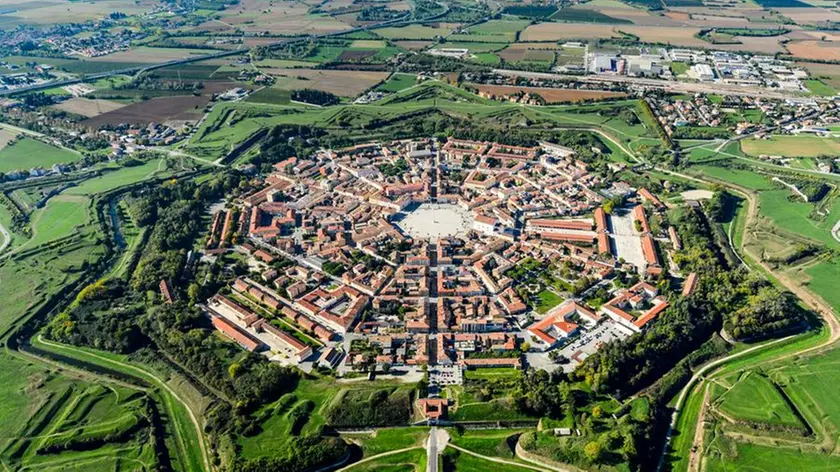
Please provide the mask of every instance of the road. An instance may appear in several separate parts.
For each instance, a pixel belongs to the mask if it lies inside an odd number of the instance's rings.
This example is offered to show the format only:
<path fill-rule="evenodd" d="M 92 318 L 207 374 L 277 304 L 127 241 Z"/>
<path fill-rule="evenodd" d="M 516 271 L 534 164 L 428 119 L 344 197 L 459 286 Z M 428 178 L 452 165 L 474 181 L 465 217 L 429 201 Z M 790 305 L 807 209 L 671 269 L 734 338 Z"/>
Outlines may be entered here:
<path fill-rule="evenodd" d="M 438 472 L 438 456 L 439 452 L 437 443 L 438 437 L 438 428 L 436 427 L 431 428 L 429 436 L 426 443 L 427 459 L 427 465 L 426 472 Z"/>
<path fill-rule="evenodd" d="M 0 245 L 0 253 L 2 253 L 11 242 L 11 236 L 7 229 L 0 222 L 0 235 L 2 235 L 3 241 Z"/>
<path fill-rule="evenodd" d="M 580 82 L 606 85 L 623 84 L 649 89 L 660 89 L 676 93 L 691 93 L 720 94 L 768 99 L 802 99 L 804 94 L 796 94 L 784 93 L 766 88 L 743 87 L 735 85 L 715 83 L 692 83 L 623 76 L 589 75 L 573 75 L 550 73 L 531 72 L 502 69 L 493 69 L 494 73 L 501 75 L 560 80 L 572 80 Z"/>

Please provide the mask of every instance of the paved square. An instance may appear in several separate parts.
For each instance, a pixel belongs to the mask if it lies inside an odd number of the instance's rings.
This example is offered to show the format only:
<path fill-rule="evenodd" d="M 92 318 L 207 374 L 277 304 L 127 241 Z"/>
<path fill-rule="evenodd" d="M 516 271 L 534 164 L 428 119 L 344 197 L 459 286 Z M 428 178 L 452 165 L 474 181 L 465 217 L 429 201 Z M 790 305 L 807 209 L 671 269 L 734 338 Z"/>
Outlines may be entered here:
<path fill-rule="evenodd" d="M 424 203 L 406 214 L 403 219 L 396 223 L 405 233 L 416 239 L 435 239 L 442 237 L 465 235 L 471 230 L 473 222 L 470 212 L 454 204 L 446 204 Z"/>

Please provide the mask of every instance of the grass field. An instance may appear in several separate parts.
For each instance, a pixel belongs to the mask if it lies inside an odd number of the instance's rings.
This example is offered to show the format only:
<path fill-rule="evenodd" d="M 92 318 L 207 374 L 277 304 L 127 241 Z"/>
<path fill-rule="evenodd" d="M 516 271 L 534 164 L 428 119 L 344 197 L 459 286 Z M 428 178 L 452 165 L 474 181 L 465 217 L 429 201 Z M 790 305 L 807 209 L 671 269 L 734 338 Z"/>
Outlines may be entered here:
<path fill-rule="evenodd" d="M 718 408 L 726 414 L 734 418 L 756 423 L 763 423 L 786 426 L 801 427 L 802 423 L 773 384 L 769 379 L 757 373 L 748 373 L 742 378 L 737 380 L 732 388 L 727 391 L 719 399 L 720 403 Z"/>
<path fill-rule="evenodd" d="M 70 163 L 80 158 L 80 155 L 74 153 L 64 149 L 49 145 L 28 137 L 23 137 L 13 144 L 8 145 L 0 150 L 0 172 L 8 172 L 16 170 L 28 170 L 34 167 L 43 167 L 48 168 L 59 163 Z"/>
<path fill-rule="evenodd" d="M 541 314 L 544 314 L 559 304 L 563 302 L 563 298 L 551 291 L 546 289 L 538 293 L 539 303 L 536 308 L 536 311 Z"/>
<path fill-rule="evenodd" d="M 424 448 L 417 448 L 387 456 L 350 466 L 342 470 L 350 472 L 421 472 L 426 470 L 426 452 Z"/>
<path fill-rule="evenodd" d="M 744 153 L 751 156 L 770 155 L 789 157 L 815 157 L 823 155 L 840 155 L 840 140 L 813 136 L 785 136 L 774 136 L 768 139 L 745 139 L 741 141 L 741 148 Z"/>
<path fill-rule="evenodd" d="M 139 166 L 114 168 L 105 172 L 100 176 L 85 181 L 77 186 L 70 188 L 64 192 L 69 195 L 81 195 L 88 196 L 103 192 L 149 178 L 156 175 L 160 176 L 166 175 L 167 171 L 162 167 L 163 159 L 152 159 Z"/>
<path fill-rule="evenodd" d="M 402 428 L 399 427 L 395 428 L 378 428 L 374 434 L 346 434 L 342 436 L 346 441 L 357 443 L 363 450 L 365 458 L 390 451 L 408 448 L 416 446 L 422 446 L 424 441 L 428 436 L 430 430 L 426 427 L 408 427 Z"/>
<path fill-rule="evenodd" d="M 69 470 L 81 466 L 87 471 L 132 469 L 141 465 L 150 470 L 158 467 L 151 438 L 132 434 L 130 430 L 137 428 L 143 414 L 142 402 L 145 395 L 137 390 L 70 378 L 32 363 L 23 361 L 4 353 L 0 358 L 4 366 L 0 376 L 0 392 L 4 399 L 0 408 L 0 427 L 4 432 L 4 438 L 0 442 L 0 458 L 6 466 L 21 467 L 27 470 Z M 91 444 L 87 449 L 77 450 L 86 440 Z"/>
<path fill-rule="evenodd" d="M 443 454 L 443 469 L 447 471 L 460 472 L 485 472 L 491 470 L 495 472 L 526 472 L 534 469 L 513 465 L 494 462 L 459 451 L 452 448 L 447 448 Z"/>
<path fill-rule="evenodd" d="M 417 77 L 413 74 L 398 73 L 393 75 L 386 81 L 375 89 L 376 90 L 395 93 L 399 91 L 413 86 L 417 84 Z"/>
<path fill-rule="evenodd" d="M 837 91 L 831 86 L 826 84 L 822 81 L 818 79 L 810 80 L 803 81 L 805 85 L 812 94 L 819 96 L 833 96 L 837 94 Z"/>
<path fill-rule="evenodd" d="M 722 471 L 744 470 L 769 471 L 788 469 L 793 470 L 816 470 L 820 471 L 837 470 L 840 465 L 840 458 L 827 453 L 837 444 L 837 432 L 840 425 L 840 400 L 832 393 L 833 387 L 840 379 L 840 374 L 835 367 L 840 359 L 840 350 L 834 349 L 824 354 L 803 358 L 796 357 L 763 366 L 763 370 L 778 383 L 791 402 L 815 431 L 819 445 L 808 439 L 775 443 L 773 447 L 753 440 L 735 439 L 720 434 L 714 435 L 706 458 L 707 470 Z M 774 396 L 767 391 L 776 389 L 768 383 L 751 385 L 749 394 L 754 398 L 756 405 L 769 396 Z M 745 403 L 738 413 L 752 412 L 761 416 L 755 407 Z M 748 395 L 742 400 L 749 401 Z M 756 376 L 754 372 L 748 376 Z"/>
<path fill-rule="evenodd" d="M 402 27 L 393 27 L 383 28 L 375 30 L 376 34 L 382 37 L 390 39 L 406 39 L 410 40 L 427 39 L 432 39 L 438 36 L 444 36 L 450 33 L 452 30 L 448 28 L 435 28 L 430 26 L 414 24 Z"/>
<path fill-rule="evenodd" d="M 840 291 L 838 291 L 836 282 L 840 279 L 840 257 L 835 257 L 830 259 L 809 267 L 805 271 L 810 280 L 806 283 L 809 289 L 817 293 L 830 304 L 838 312 L 840 312 Z"/>
<path fill-rule="evenodd" d="M 36 247 L 41 244 L 73 234 L 75 228 L 82 226 L 90 221 L 90 215 L 88 209 L 88 202 L 86 198 L 70 199 L 59 197 L 53 197 L 44 208 L 37 211 L 33 217 L 33 237 L 27 244 L 31 247 Z"/>
<path fill-rule="evenodd" d="M 512 459 L 515 457 L 514 450 L 517 435 L 524 430 L 498 429 L 492 430 L 465 430 L 461 432 L 457 430 L 450 430 L 450 443 L 485 456 L 507 459 Z"/>

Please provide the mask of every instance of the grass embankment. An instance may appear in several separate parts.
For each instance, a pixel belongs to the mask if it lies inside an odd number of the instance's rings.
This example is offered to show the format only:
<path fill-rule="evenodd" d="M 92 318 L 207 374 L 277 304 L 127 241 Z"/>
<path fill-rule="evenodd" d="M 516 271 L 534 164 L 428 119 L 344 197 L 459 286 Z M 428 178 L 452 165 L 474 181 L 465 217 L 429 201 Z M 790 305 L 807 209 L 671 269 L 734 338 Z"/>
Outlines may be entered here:
<path fill-rule="evenodd" d="M 78 361 L 118 372 L 133 378 L 139 379 L 155 387 L 166 410 L 168 418 L 172 421 L 175 443 L 178 453 L 175 458 L 180 462 L 181 470 L 209 470 L 210 464 L 198 417 L 188 406 L 186 401 L 159 374 L 144 366 L 131 363 L 126 356 L 56 343 L 36 337 L 32 341 L 33 346 L 48 352 L 54 353 L 74 359 Z"/>

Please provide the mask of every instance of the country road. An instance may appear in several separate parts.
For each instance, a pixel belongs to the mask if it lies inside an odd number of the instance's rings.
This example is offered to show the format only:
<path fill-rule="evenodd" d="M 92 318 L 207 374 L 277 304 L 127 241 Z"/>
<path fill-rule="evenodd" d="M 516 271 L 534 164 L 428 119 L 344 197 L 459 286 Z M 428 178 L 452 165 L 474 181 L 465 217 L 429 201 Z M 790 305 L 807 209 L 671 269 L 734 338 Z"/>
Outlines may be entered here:
<path fill-rule="evenodd" d="M 2 235 L 2 243 L 0 243 L 0 254 L 8 247 L 11 242 L 11 236 L 8 230 L 0 222 L 0 235 Z"/>

